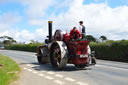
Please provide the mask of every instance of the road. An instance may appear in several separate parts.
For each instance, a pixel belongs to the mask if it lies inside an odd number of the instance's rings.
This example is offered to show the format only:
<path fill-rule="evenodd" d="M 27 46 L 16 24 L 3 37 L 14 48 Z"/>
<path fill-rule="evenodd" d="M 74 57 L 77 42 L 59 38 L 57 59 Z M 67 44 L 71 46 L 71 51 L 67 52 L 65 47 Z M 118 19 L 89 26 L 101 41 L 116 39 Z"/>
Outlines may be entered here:
<path fill-rule="evenodd" d="M 36 58 L 35 53 L 29 52 L 5 50 L 0 50 L 0 54 L 11 57 L 14 60 L 21 66 L 22 70 L 21 76 L 18 82 L 18 85 L 128 85 L 128 63 L 115 62 L 109 61 L 97 60 L 97 64 L 96 66 L 92 66 L 81 70 L 74 67 L 74 65 L 68 64 L 64 71 L 58 71 L 53 69 L 50 64 L 39 65 Z"/>

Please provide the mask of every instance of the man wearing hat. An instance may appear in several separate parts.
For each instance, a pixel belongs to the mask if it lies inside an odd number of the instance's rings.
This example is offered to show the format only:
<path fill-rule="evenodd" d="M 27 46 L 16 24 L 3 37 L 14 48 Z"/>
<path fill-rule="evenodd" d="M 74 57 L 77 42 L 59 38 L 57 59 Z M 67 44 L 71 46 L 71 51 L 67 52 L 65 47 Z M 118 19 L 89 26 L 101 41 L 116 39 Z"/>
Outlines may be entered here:
<path fill-rule="evenodd" d="M 82 39 L 85 39 L 86 35 L 85 30 L 85 26 L 83 25 L 83 21 L 79 21 L 80 27 L 79 26 L 80 30 L 80 31 L 82 34 Z"/>

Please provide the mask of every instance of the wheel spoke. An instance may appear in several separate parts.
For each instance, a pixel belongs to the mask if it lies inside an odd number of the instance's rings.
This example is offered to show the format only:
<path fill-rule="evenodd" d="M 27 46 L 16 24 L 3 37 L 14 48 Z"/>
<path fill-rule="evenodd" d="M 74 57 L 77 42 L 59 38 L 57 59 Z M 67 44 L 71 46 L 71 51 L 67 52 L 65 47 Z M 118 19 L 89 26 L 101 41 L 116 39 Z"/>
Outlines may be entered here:
<path fill-rule="evenodd" d="M 50 60 L 53 67 L 59 69 L 63 69 L 66 65 L 68 60 L 67 55 L 67 48 L 64 42 L 60 41 L 56 42 L 55 42 L 51 45 L 50 56 Z M 60 51 L 64 51 L 63 55 L 61 55 L 62 52 Z M 61 49 L 60 50 L 60 48 L 61 48 Z M 64 48 L 65 48 L 65 49 L 64 50 Z"/>
<path fill-rule="evenodd" d="M 59 65 L 61 60 L 60 49 L 57 45 L 55 48 L 53 58 L 54 56 L 54 62 L 58 65 Z"/>

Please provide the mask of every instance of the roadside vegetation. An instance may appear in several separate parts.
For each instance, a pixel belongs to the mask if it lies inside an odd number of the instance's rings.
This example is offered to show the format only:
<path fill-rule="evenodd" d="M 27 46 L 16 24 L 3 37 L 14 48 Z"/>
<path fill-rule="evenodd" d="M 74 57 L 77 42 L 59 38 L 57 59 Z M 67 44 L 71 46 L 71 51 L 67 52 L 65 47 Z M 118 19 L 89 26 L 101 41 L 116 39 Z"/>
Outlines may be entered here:
<path fill-rule="evenodd" d="M 15 61 L 11 60 L 10 58 L 6 56 L 0 55 L 0 85 L 8 85 L 18 79 L 19 73 L 20 73 L 20 69 L 18 65 L 17 65 Z"/>
<path fill-rule="evenodd" d="M 100 39 L 98 39 L 91 35 L 87 35 L 86 38 L 86 39 L 91 41 L 90 46 L 93 51 L 94 49 L 96 56 L 95 54 L 96 58 L 101 59 L 110 60 L 117 61 L 128 62 L 128 40 L 122 40 L 116 41 L 112 40 L 108 40 L 106 36 L 103 35 L 98 38 Z M 36 41 L 32 40 L 31 41 L 29 44 L 16 44 L 18 43 L 11 44 L 7 44 L 5 45 L 5 49 L 14 50 L 19 50 L 24 51 L 35 52 L 37 51 L 37 47 L 41 45 L 43 45 L 43 43 L 40 43 Z"/>
<path fill-rule="evenodd" d="M 14 44 L 5 46 L 5 49 L 12 50 L 26 51 L 31 52 L 36 52 L 37 51 L 37 47 L 41 45 L 43 45 L 43 43 L 30 43 L 28 44 Z"/>
<path fill-rule="evenodd" d="M 103 43 L 99 42 L 101 43 L 93 42 L 90 43 L 91 49 L 95 51 L 96 53 L 95 57 L 99 59 L 110 60 L 117 61 L 128 62 L 128 40 L 113 41 L 111 39 L 110 41 L 102 42 Z"/>

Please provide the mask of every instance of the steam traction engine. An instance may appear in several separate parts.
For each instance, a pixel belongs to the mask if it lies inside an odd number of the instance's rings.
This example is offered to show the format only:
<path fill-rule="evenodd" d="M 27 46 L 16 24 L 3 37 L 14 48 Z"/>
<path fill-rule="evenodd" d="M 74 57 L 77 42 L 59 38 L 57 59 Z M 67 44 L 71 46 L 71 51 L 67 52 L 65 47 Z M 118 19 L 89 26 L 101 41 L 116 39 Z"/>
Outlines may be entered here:
<path fill-rule="evenodd" d="M 54 36 L 52 36 L 52 21 L 49 21 L 48 24 L 49 30 L 49 34 L 48 39 L 45 40 L 45 44 L 44 46 L 40 46 L 38 47 L 37 56 L 38 62 L 41 64 L 51 63 L 52 67 L 56 68 L 57 69 L 63 69 L 66 65 L 67 63 L 72 64 L 73 64 L 78 68 L 84 68 L 86 66 L 94 65 L 96 64 L 96 60 L 94 56 L 94 52 L 91 52 L 91 50 L 89 46 L 89 42 L 90 41 L 81 39 L 77 40 L 72 40 L 70 39 L 70 35 L 66 33 L 67 34 L 64 34 L 60 31 L 62 30 L 56 30 L 54 34 Z"/>

